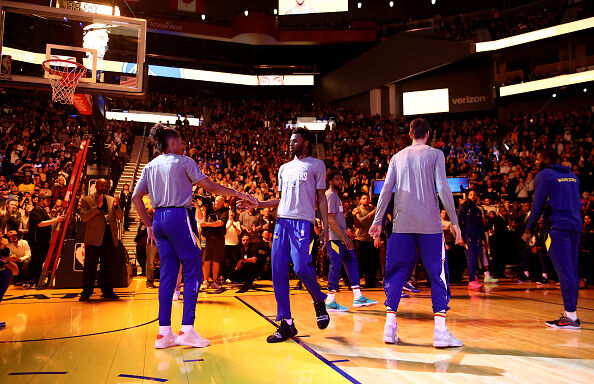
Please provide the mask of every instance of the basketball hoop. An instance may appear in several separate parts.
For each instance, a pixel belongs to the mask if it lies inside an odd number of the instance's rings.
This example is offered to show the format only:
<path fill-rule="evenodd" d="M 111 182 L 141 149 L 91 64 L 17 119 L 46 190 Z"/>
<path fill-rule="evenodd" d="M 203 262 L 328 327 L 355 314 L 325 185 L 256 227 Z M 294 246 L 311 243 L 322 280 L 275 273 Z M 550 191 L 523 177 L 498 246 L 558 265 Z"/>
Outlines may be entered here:
<path fill-rule="evenodd" d="M 64 104 L 72 104 L 75 90 L 81 77 L 86 74 L 87 70 L 85 66 L 75 61 L 56 59 L 51 59 L 43 62 L 42 65 L 46 73 L 52 88 L 52 101 Z"/>

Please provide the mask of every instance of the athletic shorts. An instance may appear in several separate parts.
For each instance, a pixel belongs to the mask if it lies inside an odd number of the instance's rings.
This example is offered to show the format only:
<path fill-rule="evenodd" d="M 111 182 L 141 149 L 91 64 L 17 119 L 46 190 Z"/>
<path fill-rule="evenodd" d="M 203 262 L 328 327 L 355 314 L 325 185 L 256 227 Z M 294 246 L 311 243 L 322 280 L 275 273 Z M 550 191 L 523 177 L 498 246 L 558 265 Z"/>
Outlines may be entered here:
<path fill-rule="evenodd" d="M 205 249 L 203 250 L 202 257 L 203 262 L 212 261 L 220 263 L 224 260 L 226 252 L 225 241 L 224 236 L 222 237 L 213 237 L 215 238 L 207 237 L 206 240 Z"/>

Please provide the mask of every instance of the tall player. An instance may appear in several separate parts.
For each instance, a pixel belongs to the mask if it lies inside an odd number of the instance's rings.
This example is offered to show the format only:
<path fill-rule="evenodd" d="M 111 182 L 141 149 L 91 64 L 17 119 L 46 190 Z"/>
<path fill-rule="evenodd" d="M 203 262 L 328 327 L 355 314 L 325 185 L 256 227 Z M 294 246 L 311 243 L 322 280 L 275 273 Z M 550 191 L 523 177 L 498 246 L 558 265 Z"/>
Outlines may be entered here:
<path fill-rule="evenodd" d="M 343 175 L 337 170 L 330 170 L 327 177 L 330 188 L 325 193 L 328 205 L 328 219 L 330 226 L 329 241 L 327 245 L 327 251 L 330 262 L 328 278 L 328 295 L 326 299 L 326 308 L 328 312 L 340 312 L 347 311 L 348 307 L 340 305 L 336 301 L 335 296 L 339 283 L 341 268 L 344 263 L 354 296 L 353 307 L 363 307 L 377 304 L 377 301 L 371 300 L 362 295 L 359 284 L 358 264 L 354 251 L 354 244 L 347 233 L 345 216 L 341 200 L 337 192 L 342 189 L 344 182 Z"/>
<path fill-rule="evenodd" d="M 290 150 L 294 158 L 280 167 L 278 174 L 278 183 L 282 198 L 259 202 L 259 208 L 270 208 L 278 206 L 277 215 L 278 219 L 274 230 L 271 259 L 273 284 L 277 307 L 276 321 L 281 321 L 278 330 L 267 338 L 268 343 L 281 342 L 298 335 L 291 315 L 289 291 L 289 264 L 292 259 L 295 272 L 313 298 L 318 327 L 323 330 L 328 326 L 330 319 L 325 306 L 326 295 L 321 291 L 312 263 L 312 250 L 316 245 L 313 240 L 315 216 L 315 204 L 318 206 L 324 228 L 321 237 L 324 247 L 328 241 L 328 209 L 325 195 L 326 183 L 326 172 L 325 165 L 322 161 L 311 156 L 312 136 L 307 128 L 294 128 L 290 140 Z M 247 203 L 241 206 L 247 207 Z"/>
<path fill-rule="evenodd" d="M 203 174 L 195 161 L 188 157 L 184 156 L 185 144 L 177 131 L 158 124 L 151 129 L 150 136 L 154 141 L 161 155 L 155 158 L 144 167 L 134 192 L 132 199 L 141 219 L 147 228 L 147 243 L 156 244 L 159 251 L 161 261 L 159 295 L 159 332 L 154 346 L 158 349 L 179 345 L 195 347 L 205 347 L 210 344 L 209 340 L 202 338 L 194 329 L 196 301 L 202 277 L 200 250 L 193 235 L 193 230 L 196 224 L 191 209 L 193 183 L 212 193 L 225 196 L 237 196 L 251 204 L 257 204 L 257 200 L 251 196 L 223 186 L 213 182 Z M 181 263 L 185 280 L 184 305 L 181 331 L 177 337 L 173 335 L 171 327 L 171 309 L 180 263 Z M 153 220 L 150 219 L 142 198 L 148 193 L 155 209 Z"/>
<path fill-rule="evenodd" d="M 580 211 L 582 207 L 581 203 L 578 177 L 573 173 L 569 167 L 558 164 L 558 157 L 555 152 L 547 150 L 540 153 L 538 157 L 541 169 L 535 179 L 535 190 L 534 201 L 522 239 L 527 242 L 533 234 L 531 232 L 541 215 L 545 212 L 545 218 L 551 228 L 549 235 L 545 244 L 558 275 L 560 283 L 565 312 L 559 319 L 545 322 L 549 327 L 563 329 L 581 329 L 581 324 L 577 316 L 577 303 L 579 290 L 578 261 L 582 221 Z"/>
<path fill-rule="evenodd" d="M 445 319 L 451 294 L 449 289 L 447 275 L 448 268 L 443 236 L 437 193 L 452 222 L 451 228 L 457 243 L 461 243 L 461 235 L 452 194 L 446 178 L 445 158 L 442 152 L 427 145 L 430 132 L 429 123 L 424 119 L 416 119 L 411 122 L 409 135 L 413 143 L 392 157 L 380 196 L 374 221 L 368 232 L 375 238 L 380 237 L 382 220 L 395 187 L 394 200 L 393 228 L 387 245 L 385 275 L 385 285 L 387 314 L 383 341 L 392 344 L 398 342 L 396 315 L 404 283 L 409 279 L 412 268 L 417 259 L 417 246 L 420 251 L 422 260 L 431 282 L 431 292 L 435 325 L 433 346 L 438 347 L 458 347 L 463 345 L 462 341 L 456 339 L 446 327 Z"/>

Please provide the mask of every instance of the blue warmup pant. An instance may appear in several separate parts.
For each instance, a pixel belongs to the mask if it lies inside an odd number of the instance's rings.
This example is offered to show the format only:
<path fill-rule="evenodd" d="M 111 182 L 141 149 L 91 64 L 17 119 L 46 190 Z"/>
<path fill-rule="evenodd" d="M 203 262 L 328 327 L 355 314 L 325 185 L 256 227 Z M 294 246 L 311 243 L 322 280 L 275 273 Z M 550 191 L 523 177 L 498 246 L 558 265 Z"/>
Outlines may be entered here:
<path fill-rule="evenodd" d="M 409 280 L 411 272 L 417 260 L 417 247 L 419 248 L 422 260 L 431 282 L 431 295 L 434 313 L 448 311 L 448 305 L 451 295 L 448 280 L 448 266 L 443 237 L 442 233 L 436 234 L 392 233 L 388 241 L 386 253 L 385 282 L 384 288 L 387 298 L 385 303 L 388 310 L 396 312 L 401 298 L 403 284 Z"/>
<path fill-rule="evenodd" d="M 279 218 L 275 225 L 271 256 L 273 286 L 277 305 L 277 321 L 284 319 L 291 319 L 289 291 L 289 262 L 293 261 L 294 270 L 297 276 L 302 282 L 315 302 L 325 301 L 327 295 L 322 292 L 317 280 L 316 274 L 312 264 L 312 250 L 315 245 L 313 241 L 313 224 L 305 220 Z"/>
<path fill-rule="evenodd" d="M 482 251 L 482 240 L 478 237 L 473 236 L 469 236 L 464 240 L 467 246 L 464 250 L 467 264 L 467 269 L 469 278 L 469 282 L 475 281 L 477 277 L 476 275 L 477 271 L 478 260 L 481 255 Z"/>
<path fill-rule="evenodd" d="M 195 318 L 195 310 L 197 298 L 202 279 L 202 269 L 201 252 L 192 233 L 195 226 L 195 221 L 190 209 L 182 208 L 157 208 L 153 218 L 153 229 L 160 257 L 159 315 L 159 326 L 171 326 L 171 315 L 172 299 L 176 284 L 181 262 L 184 278 L 184 293 L 182 325 L 193 325 Z"/>
<path fill-rule="evenodd" d="M 339 281 L 342 264 L 344 263 L 347 274 L 352 287 L 359 287 L 360 281 L 358 270 L 358 264 L 354 250 L 348 250 L 343 241 L 333 240 L 327 243 L 327 251 L 330 263 L 328 278 L 328 290 L 331 292 L 336 292 L 339 287 Z"/>
<path fill-rule="evenodd" d="M 561 230 L 552 229 L 545 244 L 558 275 L 565 311 L 570 312 L 575 312 L 577 307 L 577 302 L 579 290 L 578 264 L 580 240 L 580 233 Z"/>

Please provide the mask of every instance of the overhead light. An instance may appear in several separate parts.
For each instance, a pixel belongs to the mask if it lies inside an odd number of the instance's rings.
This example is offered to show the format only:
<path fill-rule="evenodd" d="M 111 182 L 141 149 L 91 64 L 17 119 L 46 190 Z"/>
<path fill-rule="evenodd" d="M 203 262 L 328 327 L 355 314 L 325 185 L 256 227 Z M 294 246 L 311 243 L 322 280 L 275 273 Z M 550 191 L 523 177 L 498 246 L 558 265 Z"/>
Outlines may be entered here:
<path fill-rule="evenodd" d="M 206 19 L 206 15 L 204 14 L 203 15 L 202 13 L 201 18 L 203 21 Z"/>
<path fill-rule="evenodd" d="M 556 98 L 557 94 L 555 93 L 553 93 L 552 96 L 554 98 Z"/>
<path fill-rule="evenodd" d="M 277 15 L 278 13 L 278 9 L 275 8 L 273 11 L 274 15 Z"/>
<path fill-rule="evenodd" d="M 392 1 L 389 2 L 389 7 L 393 7 L 394 6 L 394 2 Z"/>
<path fill-rule="evenodd" d="M 362 4 L 363 3 L 359 2 L 358 1 L 357 6 L 359 9 L 362 8 Z"/>
<path fill-rule="evenodd" d="M 248 10 L 245 10 L 244 13 L 245 16 L 248 16 L 249 13 Z"/>
<path fill-rule="evenodd" d="M 587 88 L 584 88 L 583 91 L 585 94 L 587 92 Z"/>
<path fill-rule="evenodd" d="M 436 4 L 436 0 L 431 0 L 431 4 L 434 5 Z"/>

